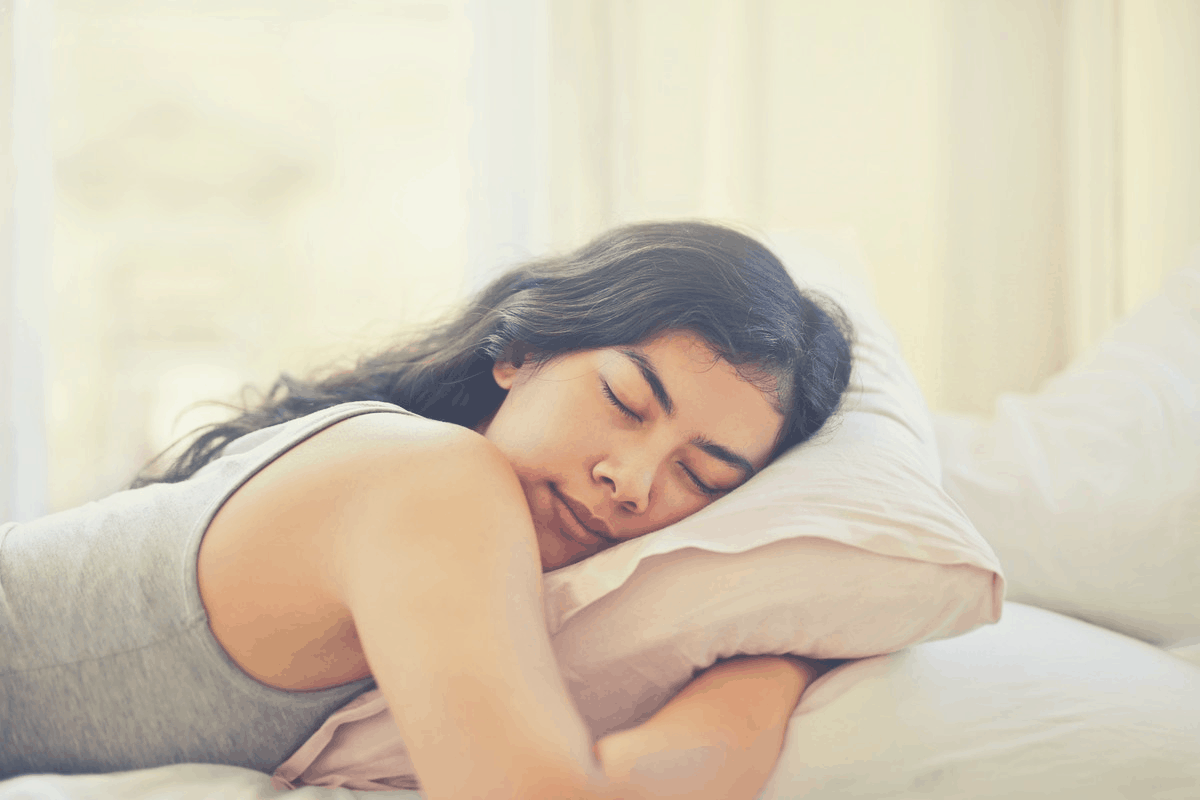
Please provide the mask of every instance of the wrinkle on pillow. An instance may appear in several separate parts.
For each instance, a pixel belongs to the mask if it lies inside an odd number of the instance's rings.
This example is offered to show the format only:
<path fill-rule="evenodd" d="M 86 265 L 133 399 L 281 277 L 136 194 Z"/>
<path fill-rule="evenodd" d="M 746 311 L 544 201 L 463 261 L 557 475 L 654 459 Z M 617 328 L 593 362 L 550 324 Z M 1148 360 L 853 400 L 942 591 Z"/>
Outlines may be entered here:
<path fill-rule="evenodd" d="M 733 569 L 726 555 L 700 550 L 682 550 L 642 563 L 627 584 L 583 610 L 552 641 L 570 693 L 597 737 L 644 722 L 703 666 L 738 654 L 799 653 L 818 659 L 859 658 L 899 650 L 914 642 L 948 638 L 967 632 L 994 614 L 991 582 L 968 564 L 946 565 L 884 556 L 827 539 L 806 537 L 780 540 L 759 549 Z M 706 586 L 703 596 L 680 590 L 678 577 L 684 574 L 692 586 Z"/>
<path fill-rule="evenodd" d="M 577 707 L 595 737 L 630 726 L 653 714 L 701 670 L 730 655 L 788 654 L 825 659 L 873 656 L 923 641 L 954 636 L 999 619 L 1005 589 L 998 559 L 970 521 L 942 489 L 939 456 L 928 408 L 889 328 L 875 308 L 865 269 L 852 234 L 787 232 L 767 240 L 801 287 L 820 290 L 842 305 L 855 328 L 854 369 L 844 409 L 813 440 L 786 453 L 737 490 L 677 524 L 544 575 L 546 621 L 558 662 Z M 385 705 L 379 705 L 371 735 L 357 740 L 376 763 L 367 763 L 338 746 L 368 721 L 350 719 L 328 731 L 327 745 L 302 748 L 276 775 L 295 784 L 359 780 L 385 785 L 404 746 Z"/>
<path fill-rule="evenodd" d="M 988 593 L 979 591 L 976 570 L 964 565 L 949 567 L 882 557 L 827 540 L 795 538 L 764 547 L 768 560 L 738 574 L 727 569 L 720 554 L 684 550 L 640 566 L 621 592 L 603 598 L 580 613 L 553 642 L 568 688 L 596 737 L 640 723 L 661 707 L 683 675 L 690 679 L 696 663 L 708 660 L 713 649 L 727 657 L 742 651 L 773 652 L 782 639 L 820 659 L 833 652 L 845 656 L 895 650 L 909 641 L 943 639 L 963 632 L 969 621 L 990 614 Z M 312 737 L 275 772 L 272 784 L 278 789 L 312 785 L 344 787 L 359 790 L 420 787 L 399 730 L 379 689 L 364 693 L 333 714 Z M 710 592 L 703 601 L 676 592 L 661 576 L 674 562 L 685 565 L 698 579 L 709 582 Z M 753 600 L 757 592 L 779 594 L 778 607 L 792 606 L 787 613 Z M 636 616 L 609 613 L 614 604 L 634 605 Z M 899 619 L 892 610 L 898 606 L 920 611 Z M 797 572 L 794 561 L 806 557 L 809 567 Z M 860 624 L 845 626 L 846 615 L 855 615 Z M 637 635 L 631 637 L 629 625 L 636 625 Z"/>

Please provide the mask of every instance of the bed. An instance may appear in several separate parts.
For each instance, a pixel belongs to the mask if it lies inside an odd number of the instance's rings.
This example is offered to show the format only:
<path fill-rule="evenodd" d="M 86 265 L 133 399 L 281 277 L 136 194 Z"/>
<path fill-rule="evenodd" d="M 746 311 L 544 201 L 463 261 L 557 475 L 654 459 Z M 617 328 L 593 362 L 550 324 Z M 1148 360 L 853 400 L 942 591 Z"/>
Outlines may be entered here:
<path fill-rule="evenodd" d="M 1197 798 L 1200 788 L 1200 667 L 1164 650 L 1066 616 L 1022 604 L 1009 603 L 1002 622 L 955 639 L 917 645 L 902 652 L 854 662 L 832 672 L 806 694 L 796 712 L 775 775 L 761 795 L 762 800 L 857 798 L 1121 798 Z M 242 769 L 210 765 L 180 765 L 101 776 L 28 776 L 0 783 L 2 800 L 155 800 L 168 797 L 178 800 L 293 798 L 297 800 L 419 800 L 415 791 L 366 791 L 310 786 L 291 791 L 272 788 L 270 776 Z"/>
<path fill-rule="evenodd" d="M 782 754 L 760 799 L 889 798 L 1200 798 L 1200 392 L 1200 255 L 1199 250 L 1154 299 L 1035 394 L 1005 396 L 989 418 L 936 414 L 928 417 L 941 491 L 987 542 L 973 556 L 943 557 L 936 569 L 971 567 L 969 583 L 906 641 L 849 642 L 839 631 L 806 643 L 803 652 L 762 636 L 763 620 L 752 623 L 756 653 L 784 649 L 817 657 L 850 657 L 806 690 L 791 720 Z M 0 799 L 276 798 L 418 800 L 419 792 L 403 789 L 371 791 L 322 784 L 287 789 L 267 775 L 229 767 L 187 764 L 108 775 L 25 776 L 0 782 Z M 612 691 L 589 707 L 604 676 L 572 673 L 586 717 L 598 733 L 635 722 L 663 701 L 679 678 L 646 679 L 649 689 L 630 688 L 624 672 L 610 680 L 623 686 L 614 716 Z M 693 667 L 732 649 L 745 652 L 746 637 L 691 656 Z M 549 624 L 565 643 L 572 619 L 561 612 Z M 628 566 L 617 581 L 628 591 L 644 573 Z M 604 603 L 575 603 L 576 623 Z M 749 553 L 781 545 L 758 540 Z M 1002 615 L 990 601 L 1007 594 Z M 694 538 L 672 553 L 696 549 Z M 993 555 L 1004 569 L 987 572 Z M 619 554 L 603 565 L 619 568 Z"/>

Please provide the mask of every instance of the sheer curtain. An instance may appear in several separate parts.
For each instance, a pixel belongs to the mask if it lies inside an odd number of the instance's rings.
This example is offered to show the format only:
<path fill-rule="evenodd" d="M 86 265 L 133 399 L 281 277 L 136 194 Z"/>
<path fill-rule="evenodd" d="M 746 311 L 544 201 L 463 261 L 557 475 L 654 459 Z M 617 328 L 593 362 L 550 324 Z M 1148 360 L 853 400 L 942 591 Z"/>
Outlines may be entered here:
<path fill-rule="evenodd" d="M 0 518 L 23 518 L 79 504 L 119 489 L 161 448 L 198 425 L 227 413 L 222 408 L 189 409 L 204 400 L 238 401 L 243 384 L 264 389 L 282 370 L 297 374 L 344 363 L 443 312 L 470 281 L 471 226 L 472 24 L 465 0 L 383 3 L 372 0 L 278 0 L 249 4 L 235 0 L 150 0 L 97 4 L 87 0 L 55 0 L 24 0 L 2 11 L 17 73 L 8 79 L 14 130 L 5 139 L 17 175 L 8 174 L 5 197 L 15 202 L 0 280 L 0 343 L 4 348 L 0 409 Z M 52 96 L 48 107 L 32 104 L 28 90 Z"/>
<path fill-rule="evenodd" d="M 4 222 L 0 245 L 0 520 L 27 520 L 47 511 L 47 461 L 45 411 L 45 374 L 48 360 L 47 311 L 51 231 L 53 226 L 52 167 L 49 145 L 50 64 L 54 6 L 52 0 L 19 0 L 0 9 L 0 47 L 4 52 L 0 65 L 0 103 L 9 109 L 0 128 L 0 142 L 5 150 L 0 191 L 3 201 Z"/>
<path fill-rule="evenodd" d="M 564 0 L 258 3 L 252 12 L 235 0 L 155 0 L 99 6 L 86 0 L 23 0 L 2 8 L 0 99 L 12 110 L 3 187 L 7 219 L 0 271 L 0 518 L 26 518 L 118 489 L 154 451 L 205 418 L 177 416 L 196 400 L 234 397 L 244 382 L 262 386 L 283 369 L 301 372 L 371 346 L 436 314 L 500 263 L 579 242 L 615 222 L 652 217 L 713 216 L 761 229 L 855 227 L 873 269 L 880 299 L 934 408 L 987 413 L 999 393 L 1034 389 L 1150 293 L 1200 237 L 1200 5 L 1192 0 L 877 0 Z"/>

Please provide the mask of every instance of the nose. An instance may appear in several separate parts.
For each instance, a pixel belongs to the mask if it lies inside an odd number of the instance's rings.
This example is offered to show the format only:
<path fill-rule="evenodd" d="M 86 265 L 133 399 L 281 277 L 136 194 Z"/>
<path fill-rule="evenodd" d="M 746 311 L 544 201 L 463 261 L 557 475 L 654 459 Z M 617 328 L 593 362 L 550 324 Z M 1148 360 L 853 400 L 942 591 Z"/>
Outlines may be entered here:
<path fill-rule="evenodd" d="M 655 472 L 655 465 L 648 459 L 618 459 L 608 457 L 598 461 L 593 470 L 594 478 L 605 486 L 612 494 L 613 499 L 630 513 L 643 514 L 648 508 Z"/>

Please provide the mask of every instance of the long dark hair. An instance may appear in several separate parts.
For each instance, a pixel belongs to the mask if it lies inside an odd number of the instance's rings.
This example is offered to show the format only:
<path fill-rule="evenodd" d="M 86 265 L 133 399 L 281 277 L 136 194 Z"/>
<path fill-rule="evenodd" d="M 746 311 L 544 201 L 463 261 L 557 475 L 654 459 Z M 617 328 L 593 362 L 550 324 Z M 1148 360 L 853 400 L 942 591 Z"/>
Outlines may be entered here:
<path fill-rule="evenodd" d="M 837 409 L 850 377 L 852 329 L 842 310 L 821 294 L 800 291 L 778 259 L 758 241 L 730 228 L 702 221 L 634 223 L 613 229 L 574 252 L 524 263 L 496 278 L 459 312 L 416 338 L 361 359 L 354 368 L 307 380 L 282 374 L 257 404 L 243 408 L 238 417 L 208 426 L 164 472 L 152 473 L 153 461 L 132 485 L 183 481 L 220 454 L 228 443 L 247 433 L 341 403 L 362 400 L 385 401 L 430 418 L 474 428 L 498 408 L 505 394 L 493 380 L 492 367 L 497 360 L 540 363 L 572 351 L 636 344 L 669 330 L 687 330 L 702 337 L 714 352 L 750 381 L 765 378 L 785 422 L 773 456 L 812 437 Z"/>

